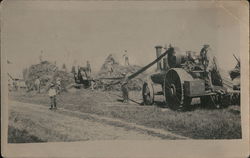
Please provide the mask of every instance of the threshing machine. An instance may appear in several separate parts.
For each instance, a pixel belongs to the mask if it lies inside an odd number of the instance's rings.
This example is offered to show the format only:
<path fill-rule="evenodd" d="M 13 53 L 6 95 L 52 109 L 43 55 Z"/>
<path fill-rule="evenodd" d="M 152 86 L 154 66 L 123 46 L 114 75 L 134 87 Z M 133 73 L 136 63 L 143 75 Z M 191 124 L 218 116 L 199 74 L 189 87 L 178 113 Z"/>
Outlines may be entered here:
<path fill-rule="evenodd" d="M 91 82 L 93 79 L 91 78 L 89 69 L 86 67 L 80 67 L 79 66 L 78 71 L 77 73 L 74 73 L 74 77 L 75 81 L 77 87 L 79 87 L 83 86 L 85 88 L 89 88 L 91 86 Z"/>

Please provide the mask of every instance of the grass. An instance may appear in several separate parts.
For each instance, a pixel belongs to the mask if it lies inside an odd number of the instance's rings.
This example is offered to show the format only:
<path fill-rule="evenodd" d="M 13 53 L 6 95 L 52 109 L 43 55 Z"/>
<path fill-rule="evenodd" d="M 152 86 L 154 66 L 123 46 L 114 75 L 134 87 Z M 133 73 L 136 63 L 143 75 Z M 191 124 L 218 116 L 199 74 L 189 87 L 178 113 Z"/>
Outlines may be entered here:
<path fill-rule="evenodd" d="M 8 129 L 8 143 L 31 143 L 36 142 L 34 143 L 40 142 L 44 142 L 44 141 L 35 136 L 31 135 L 25 130 L 20 130 L 11 126 L 9 126 Z"/>
<path fill-rule="evenodd" d="M 239 139 L 242 137 L 241 132 L 241 119 L 239 110 L 240 106 L 233 106 L 222 109 L 209 109 L 197 108 L 192 111 L 182 112 L 175 111 L 165 108 L 160 108 L 156 106 L 142 106 L 134 104 L 132 105 L 125 105 L 119 102 L 119 97 L 103 92 L 92 92 L 84 90 L 81 90 L 74 93 L 64 93 L 59 96 L 58 101 L 58 106 L 69 110 L 95 114 L 108 117 L 120 119 L 149 127 L 165 129 L 181 135 L 195 139 Z M 41 104 L 49 107 L 49 99 L 47 95 L 43 94 L 38 94 L 40 95 L 14 93 L 10 96 L 14 100 L 25 102 Z"/>

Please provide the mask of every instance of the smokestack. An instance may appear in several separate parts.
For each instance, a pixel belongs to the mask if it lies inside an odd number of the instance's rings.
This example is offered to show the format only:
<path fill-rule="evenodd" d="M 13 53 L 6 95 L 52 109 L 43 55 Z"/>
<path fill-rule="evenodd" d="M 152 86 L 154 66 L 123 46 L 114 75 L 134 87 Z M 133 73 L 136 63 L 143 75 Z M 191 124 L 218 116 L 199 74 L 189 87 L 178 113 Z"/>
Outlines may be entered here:
<path fill-rule="evenodd" d="M 162 50 L 162 46 L 155 46 L 156 50 L 156 57 L 158 58 L 161 54 Z M 158 61 L 157 63 L 157 67 L 156 71 L 163 69 L 162 68 L 161 61 Z"/>

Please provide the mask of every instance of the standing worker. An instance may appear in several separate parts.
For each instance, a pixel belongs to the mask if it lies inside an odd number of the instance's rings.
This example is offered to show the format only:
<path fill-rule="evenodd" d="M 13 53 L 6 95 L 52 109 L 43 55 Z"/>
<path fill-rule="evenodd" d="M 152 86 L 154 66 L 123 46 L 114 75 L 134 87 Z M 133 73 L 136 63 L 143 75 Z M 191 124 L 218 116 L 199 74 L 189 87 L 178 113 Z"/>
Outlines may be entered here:
<path fill-rule="evenodd" d="M 91 89 L 93 92 L 94 88 L 94 82 L 91 71 L 91 66 L 89 61 L 87 61 L 87 66 L 86 64 L 87 70 L 87 75 L 89 82 L 90 80 Z"/>
<path fill-rule="evenodd" d="M 109 63 L 111 62 L 107 63 L 106 67 L 108 71 L 108 75 L 111 76 L 113 72 L 113 67 L 111 63 Z"/>
<path fill-rule="evenodd" d="M 129 65 L 129 58 L 127 54 L 124 54 L 123 56 L 125 61 L 124 65 L 127 66 Z M 127 52 L 127 50 L 124 51 Z"/>
<path fill-rule="evenodd" d="M 36 92 L 37 90 L 39 94 L 40 92 L 40 84 L 41 84 L 39 76 L 37 76 L 37 79 L 35 81 L 35 86 Z"/>
<path fill-rule="evenodd" d="M 51 83 L 48 94 L 50 98 L 51 107 L 49 108 L 50 110 L 55 109 L 57 109 L 56 104 L 56 99 L 57 91 L 55 85 L 52 83 Z"/>
<path fill-rule="evenodd" d="M 115 64 L 115 60 L 112 54 L 110 54 L 109 59 L 111 63 L 112 61 L 112 64 Z"/>
<path fill-rule="evenodd" d="M 201 50 L 200 52 L 201 62 L 204 66 L 206 68 L 207 67 L 209 62 L 207 57 L 207 53 L 208 51 L 209 45 L 205 44 Z"/>
<path fill-rule="evenodd" d="M 91 66 L 89 61 L 87 61 L 87 66 L 86 64 L 87 70 L 87 72 L 88 70 L 90 74 L 91 72 Z"/>
<path fill-rule="evenodd" d="M 205 71 L 206 76 L 207 74 L 207 79 L 205 79 L 205 85 L 206 83 L 208 84 L 208 88 L 211 90 L 215 89 L 214 88 L 213 84 L 213 80 L 215 80 L 217 77 L 217 83 L 218 81 L 221 82 L 220 80 L 221 78 L 217 72 L 218 70 L 216 62 L 216 58 L 211 55 L 211 52 L 210 54 L 206 54 L 206 64 L 204 68 L 206 69 L 204 69 Z M 213 78 L 212 77 L 213 75 Z"/>
<path fill-rule="evenodd" d="M 123 74 L 124 78 L 121 83 L 121 88 L 123 96 L 123 103 L 128 103 L 129 99 L 129 95 L 128 82 L 128 74 L 124 73 Z"/>

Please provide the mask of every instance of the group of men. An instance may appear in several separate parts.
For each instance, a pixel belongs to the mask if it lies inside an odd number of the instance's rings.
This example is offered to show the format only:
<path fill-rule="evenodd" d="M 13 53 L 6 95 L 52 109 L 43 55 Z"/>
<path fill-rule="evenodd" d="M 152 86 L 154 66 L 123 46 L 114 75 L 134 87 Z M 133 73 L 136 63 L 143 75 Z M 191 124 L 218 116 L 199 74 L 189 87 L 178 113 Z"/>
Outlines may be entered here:
<path fill-rule="evenodd" d="M 121 82 L 121 89 L 123 97 L 123 101 L 124 103 L 128 103 L 129 101 L 129 97 L 128 80 L 129 80 L 128 78 L 129 74 L 123 73 L 123 78 Z M 51 101 L 51 105 L 50 109 L 55 109 L 57 108 L 56 103 L 56 97 L 58 89 L 58 83 L 54 84 L 51 84 L 49 91 L 49 96 Z M 208 65 L 209 61 L 207 56 L 209 45 L 204 45 L 200 52 L 200 59 L 202 66 L 203 64 L 205 69 L 206 69 Z M 91 73 L 91 69 L 90 64 L 88 61 L 87 64 L 88 72 Z M 38 86 L 39 84 L 37 83 L 41 83 L 37 80 L 36 81 Z M 40 92 L 40 87 L 38 87 L 38 88 Z"/>

